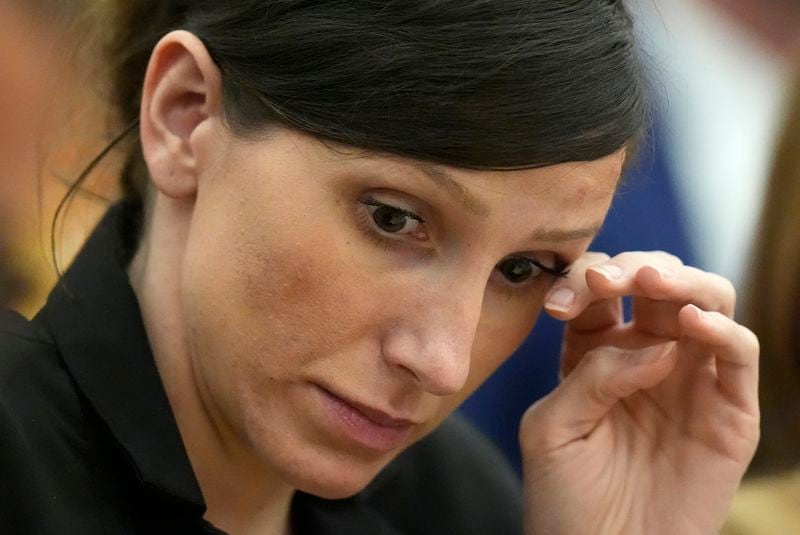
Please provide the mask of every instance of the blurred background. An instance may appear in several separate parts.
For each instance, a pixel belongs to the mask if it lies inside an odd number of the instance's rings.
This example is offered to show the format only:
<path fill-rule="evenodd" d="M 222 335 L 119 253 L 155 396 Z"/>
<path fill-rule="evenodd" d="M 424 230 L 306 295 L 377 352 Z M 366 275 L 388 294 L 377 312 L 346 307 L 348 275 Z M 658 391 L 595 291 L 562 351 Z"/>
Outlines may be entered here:
<path fill-rule="evenodd" d="M 107 4 L 115 0 L 0 0 L 0 167 L 0 304 L 30 316 L 40 308 L 56 278 L 50 238 L 53 215 L 56 207 L 80 172 L 119 130 L 110 107 L 100 54 L 110 28 L 101 20 Z M 118 160 L 111 156 L 100 167 L 73 202 L 65 225 L 56 232 L 57 253 L 62 266 L 67 264 L 117 191 Z"/>
<path fill-rule="evenodd" d="M 664 249 L 691 263 L 726 276 L 742 289 L 753 287 L 760 222 L 772 205 L 765 205 L 778 142 L 787 125 L 800 59 L 800 0 L 629 0 L 636 21 L 653 88 L 654 112 L 651 132 L 617 197 L 606 226 L 592 248 L 613 254 L 628 249 Z M 120 128 L 109 105 L 102 51 L 112 27 L 104 18 L 108 6 L 119 0 L 0 0 L 0 177 L 0 303 L 31 317 L 39 308 L 56 278 L 50 239 L 54 210 L 73 180 Z M 525 408 L 556 385 L 561 324 L 543 317 L 529 339 L 498 373 L 462 406 L 461 411 L 497 443 L 517 470 L 520 466 L 516 427 Z M 56 257 L 65 267 L 95 223 L 119 192 L 116 183 L 120 162 L 112 156 L 103 162 L 68 208 L 68 215 L 55 230 Z M 800 519 L 768 513 L 778 531 L 769 531 L 764 521 L 756 521 L 757 528 L 730 527 L 730 533 L 800 533 Z M 748 290 L 740 296 L 740 309 L 748 310 Z M 800 330 L 796 315 L 791 315 L 788 330 Z M 800 386 L 788 399 L 798 409 Z M 800 511 L 800 491 L 796 491 L 791 505 Z M 800 428 L 800 419 L 793 416 L 791 426 Z M 782 209 L 798 211 L 799 203 Z M 751 501 L 737 509 L 752 508 Z M 796 314 L 799 305 L 786 314 Z"/>

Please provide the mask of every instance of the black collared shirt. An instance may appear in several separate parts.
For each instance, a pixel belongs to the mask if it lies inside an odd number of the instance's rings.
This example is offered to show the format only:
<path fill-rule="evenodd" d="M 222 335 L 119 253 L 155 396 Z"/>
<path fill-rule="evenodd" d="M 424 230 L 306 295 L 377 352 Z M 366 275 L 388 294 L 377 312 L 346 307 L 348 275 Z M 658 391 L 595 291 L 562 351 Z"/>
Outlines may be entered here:
<path fill-rule="evenodd" d="M 11 535 L 222 534 L 204 519 L 205 505 L 154 362 L 135 297 L 125 272 L 135 241 L 136 207 L 121 203 L 110 210 L 32 323 L 17 315 L 0 312 L 0 533 Z M 298 492 L 292 503 L 292 535 L 353 534 L 521 534 L 521 500 L 518 481 L 494 448 L 465 422 L 452 417 L 433 433 L 398 457 L 363 492 L 346 500 L 325 500 Z"/>

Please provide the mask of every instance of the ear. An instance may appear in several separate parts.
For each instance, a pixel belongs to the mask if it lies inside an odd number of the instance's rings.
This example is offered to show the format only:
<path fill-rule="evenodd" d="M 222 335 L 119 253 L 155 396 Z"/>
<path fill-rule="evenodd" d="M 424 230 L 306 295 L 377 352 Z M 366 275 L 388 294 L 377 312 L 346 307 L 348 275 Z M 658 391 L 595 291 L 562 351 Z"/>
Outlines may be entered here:
<path fill-rule="evenodd" d="M 208 129 L 219 116 L 221 109 L 221 79 L 219 70 L 202 42 L 194 35 L 185 31 L 174 31 L 163 37 L 153 51 L 146 73 L 142 96 L 140 120 L 142 149 L 154 185 L 160 193 L 175 199 L 193 197 L 197 191 L 203 157 L 197 139 L 198 133 Z"/>

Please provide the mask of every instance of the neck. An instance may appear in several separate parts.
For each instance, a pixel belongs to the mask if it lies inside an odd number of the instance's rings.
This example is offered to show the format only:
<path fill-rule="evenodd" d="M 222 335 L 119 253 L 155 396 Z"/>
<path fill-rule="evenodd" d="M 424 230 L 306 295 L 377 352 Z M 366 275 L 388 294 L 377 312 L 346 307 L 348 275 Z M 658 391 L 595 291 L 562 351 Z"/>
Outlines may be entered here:
<path fill-rule="evenodd" d="M 184 248 L 187 242 L 189 222 L 191 218 L 191 203 L 183 203 L 159 196 L 147 218 L 148 223 L 143 240 L 129 267 L 131 283 L 140 305 L 145 327 L 157 367 L 191 463 L 207 504 L 206 519 L 222 529 L 238 535 L 251 533 L 283 535 L 288 533 L 290 503 L 295 490 L 253 455 L 219 415 L 212 399 L 202 394 L 205 390 L 198 382 L 182 315 L 181 298 L 181 274 Z"/>

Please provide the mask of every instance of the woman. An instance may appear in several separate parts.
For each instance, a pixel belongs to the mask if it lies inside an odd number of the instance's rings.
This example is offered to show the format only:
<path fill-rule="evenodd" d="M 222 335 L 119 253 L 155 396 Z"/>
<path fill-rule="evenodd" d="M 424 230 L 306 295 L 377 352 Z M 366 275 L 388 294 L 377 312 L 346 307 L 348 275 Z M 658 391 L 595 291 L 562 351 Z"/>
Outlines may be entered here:
<path fill-rule="evenodd" d="M 542 306 L 567 322 L 562 386 L 526 412 L 520 436 L 525 458 L 525 533 L 715 533 L 757 441 L 756 339 L 732 320 L 734 295 L 729 282 L 661 253 L 627 253 L 614 258 L 585 252 L 608 210 L 627 153 L 644 125 L 643 84 L 632 41 L 631 20 L 621 2 L 436 1 L 322 2 L 243 0 L 228 2 L 138 3 L 121 16 L 119 109 L 141 136 L 124 172 L 130 200 L 111 209 L 33 324 L 7 318 L 2 347 L 3 471 L 16 486 L 2 501 L 5 518 L 26 533 L 71 526 L 76 533 L 442 533 L 516 532 L 513 492 L 469 433 L 441 422 L 523 340 Z M 620 299 L 633 294 L 636 319 L 622 324 Z M 159 30 L 146 40 L 141 25 Z"/>

